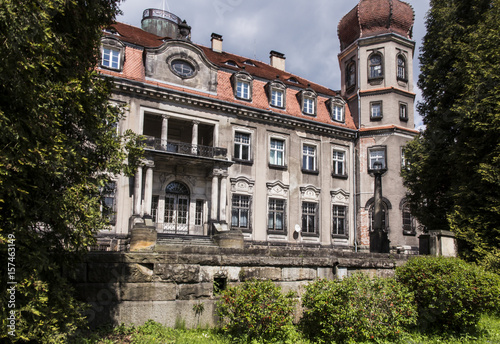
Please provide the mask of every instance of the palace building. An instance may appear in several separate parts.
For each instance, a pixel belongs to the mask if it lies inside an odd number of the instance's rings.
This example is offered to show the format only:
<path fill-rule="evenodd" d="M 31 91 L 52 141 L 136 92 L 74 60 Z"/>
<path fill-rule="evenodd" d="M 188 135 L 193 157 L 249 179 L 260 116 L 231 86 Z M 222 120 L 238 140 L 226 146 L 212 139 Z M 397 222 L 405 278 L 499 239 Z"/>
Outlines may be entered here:
<path fill-rule="evenodd" d="M 405 201 L 405 192 L 400 172 L 405 163 L 402 147 L 418 133 L 414 128 L 413 62 L 415 43 L 412 39 L 414 13 L 410 4 L 397 0 L 362 0 L 338 23 L 338 38 L 340 42 L 339 67 L 342 74 L 341 85 L 319 85 L 287 71 L 285 54 L 271 50 L 269 64 L 225 51 L 222 36 L 214 33 L 208 47 L 190 41 L 191 27 L 172 13 L 155 9 L 144 10 L 141 29 L 118 22 L 106 29 L 102 41 L 99 72 L 114 82 L 111 102 L 125 106 L 125 114 L 117 129 L 122 133 L 129 129 L 144 136 L 145 155 L 133 178 L 118 175 L 105 201 L 113 210 L 110 229 L 101 231 L 98 238 L 99 250 L 148 250 L 167 251 L 177 245 L 208 245 L 224 247 L 317 247 L 341 251 L 368 252 L 372 249 L 371 234 L 374 230 L 375 187 L 374 170 L 382 169 L 381 188 L 382 231 L 386 234 L 390 252 L 417 254 L 419 249 L 419 230 Z"/>

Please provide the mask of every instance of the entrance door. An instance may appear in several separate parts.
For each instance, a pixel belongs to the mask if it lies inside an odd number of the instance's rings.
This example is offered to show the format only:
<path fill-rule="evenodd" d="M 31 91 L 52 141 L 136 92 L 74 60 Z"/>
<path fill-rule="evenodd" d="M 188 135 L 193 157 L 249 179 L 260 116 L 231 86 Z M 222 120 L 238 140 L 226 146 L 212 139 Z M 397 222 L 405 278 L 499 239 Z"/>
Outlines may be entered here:
<path fill-rule="evenodd" d="M 175 234 L 189 234 L 189 190 L 184 184 L 177 182 L 172 182 L 166 187 L 164 222 L 164 233 Z"/>

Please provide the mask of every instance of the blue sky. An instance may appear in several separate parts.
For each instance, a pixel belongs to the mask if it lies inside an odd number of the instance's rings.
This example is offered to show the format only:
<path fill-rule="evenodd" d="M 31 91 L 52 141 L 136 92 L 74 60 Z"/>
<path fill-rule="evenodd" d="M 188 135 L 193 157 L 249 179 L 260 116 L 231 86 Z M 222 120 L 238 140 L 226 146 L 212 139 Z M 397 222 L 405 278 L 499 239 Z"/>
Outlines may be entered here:
<path fill-rule="evenodd" d="M 140 28 L 143 10 L 147 8 L 163 8 L 183 19 L 192 27 L 192 42 L 210 47 L 211 33 L 215 32 L 223 36 L 223 50 L 232 53 L 269 63 L 269 52 L 273 50 L 286 54 L 286 70 L 290 72 L 335 90 L 340 89 L 340 70 L 337 56 L 340 51 L 340 46 L 337 34 L 337 27 L 339 20 L 356 5 L 356 1 L 346 0 L 197 0 L 126 0 L 120 6 L 123 13 L 117 20 Z M 420 93 L 416 85 L 418 73 L 418 56 L 422 39 L 425 34 L 425 15 L 429 8 L 429 0 L 408 0 L 415 12 L 415 20 L 413 33 L 416 44 L 414 70 L 414 90 L 419 101 Z M 417 128 L 421 127 L 421 118 L 416 115 L 415 122 Z"/>

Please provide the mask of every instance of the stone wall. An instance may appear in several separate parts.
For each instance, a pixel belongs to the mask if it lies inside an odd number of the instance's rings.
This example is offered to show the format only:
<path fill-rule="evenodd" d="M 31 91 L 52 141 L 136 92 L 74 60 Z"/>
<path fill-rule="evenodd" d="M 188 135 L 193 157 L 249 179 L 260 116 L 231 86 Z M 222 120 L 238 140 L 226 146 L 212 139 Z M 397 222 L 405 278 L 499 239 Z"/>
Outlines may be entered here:
<path fill-rule="evenodd" d="M 91 326 L 97 326 L 109 323 L 116 325 L 123 323 L 139 325 L 151 319 L 174 328 L 177 319 L 184 321 L 188 327 L 205 326 L 214 326 L 217 322 L 214 307 L 218 298 L 215 286 L 232 286 L 249 279 L 269 279 L 281 286 L 284 291 L 293 290 L 302 295 L 307 284 L 318 278 L 334 279 L 360 271 L 383 277 L 393 276 L 395 267 L 405 262 L 408 256 L 345 252 L 340 252 L 330 248 L 255 247 L 242 249 L 227 249 L 212 247 L 186 247 L 177 253 L 102 252 L 91 252 L 75 274 L 75 286 L 80 298 L 92 305 L 87 312 Z M 204 303 L 204 311 L 199 317 L 192 307 L 199 303 Z M 300 307 L 296 313 L 296 319 L 300 318 Z"/>

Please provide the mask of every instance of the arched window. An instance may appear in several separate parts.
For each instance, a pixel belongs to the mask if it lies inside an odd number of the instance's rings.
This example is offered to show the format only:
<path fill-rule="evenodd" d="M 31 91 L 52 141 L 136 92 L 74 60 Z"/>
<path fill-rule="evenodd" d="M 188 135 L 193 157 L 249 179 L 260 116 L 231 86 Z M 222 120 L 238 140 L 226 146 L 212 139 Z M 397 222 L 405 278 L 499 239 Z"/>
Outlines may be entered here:
<path fill-rule="evenodd" d="M 188 234 L 189 222 L 189 199 L 190 193 L 188 188 L 185 184 L 175 181 L 168 184 L 165 190 L 166 194 L 165 199 L 164 226 L 164 232 L 172 234 Z"/>
<path fill-rule="evenodd" d="M 400 53 L 397 57 L 397 78 L 398 80 L 407 81 L 406 58 L 402 55 Z"/>
<path fill-rule="evenodd" d="M 389 230 L 389 212 L 392 208 L 392 206 L 390 202 L 387 198 L 383 197 L 382 198 L 382 210 L 383 214 L 382 219 L 382 227 L 383 231 L 388 232 Z M 365 206 L 365 210 L 368 210 L 369 220 L 369 230 L 373 232 L 374 226 L 374 219 L 373 215 L 374 209 L 374 198 L 372 197 L 366 202 Z"/>
<path fill-rule="evenodd" d="M 382 59 L 382 55 L 378 53 L 373 53 L 369 58 L 369 77 L 370 79 L 374 79 L 383 78 L 383 70 Z"/>
<path fill-rule="evenodd" d="M 406 200 L 403 200 L 400 205 L 401 214 L 402 218 L 402 222 L 403 234 L 406 235 L 414 235 L 416 234 L 416 230 L 415 221 L 411 213 L 409 205 Z"/>
<path fill-rule="evenodd" d="M 352 87 L 356 85 L 356 65 L 354 61 L 352 61 L 348 63 L 346 67 L 346 75 L 345 73 L 346 81 L 345 79 L 346 84 L 346 88 L 348 88 Z"/>

